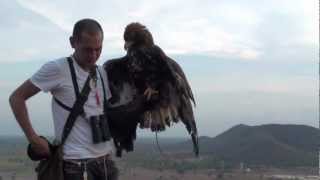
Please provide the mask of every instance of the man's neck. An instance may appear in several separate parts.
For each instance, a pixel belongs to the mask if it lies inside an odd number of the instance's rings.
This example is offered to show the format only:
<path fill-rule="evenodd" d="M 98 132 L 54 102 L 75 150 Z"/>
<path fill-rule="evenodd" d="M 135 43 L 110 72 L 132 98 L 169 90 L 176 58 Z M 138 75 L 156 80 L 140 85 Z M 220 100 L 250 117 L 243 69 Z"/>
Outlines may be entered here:
<path fill-rule="evenodd" d="M 80 62 L 82 61 L 78 61 L 80 60 L 74 55 L 72 55 L 72 56 L 75 61 L 80 67 L 82 69 L 87 72 L 89 72 L 92 67 L 85 66 L 85 65 Z"/>

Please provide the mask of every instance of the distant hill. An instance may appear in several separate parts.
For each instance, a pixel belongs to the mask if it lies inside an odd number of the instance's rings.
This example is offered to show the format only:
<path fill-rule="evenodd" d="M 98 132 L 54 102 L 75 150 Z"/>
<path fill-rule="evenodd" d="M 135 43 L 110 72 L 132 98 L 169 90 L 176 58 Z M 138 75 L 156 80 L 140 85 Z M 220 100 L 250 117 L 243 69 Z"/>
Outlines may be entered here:
<path fill-rule="evenodd" d="M 192 144 L 190 140 L 182 138 L 159 138 L 159 144 L 165 156 L 160 155 L 160 151 L 157 145 L 155 138 L 145 138 L 141 137 L 136 140 L 134 152 L 124 153 L 124 161 L 129 162 L 139 163 L 148 167 L 154 164 L 164 163 L 163 159 L 167 154 L 170 160 L 166 159 L 167 167 L 173 167 L 185 165 L 194 168 L 208 167 L 212 168 L 219 167 L 223 159 L 226 166 L 238 166 L 240 162 L 250 166 L 269 166 L 286 167 L 309 166 L 316 167 L 318 163 L 318 154 L 317 150 L 320 139 L 320 133 L 319 129 L 313 127 L 302 125 L 283 125 L 273 124 L 257 126 L 249 126 L 241 124 L 231 128 L 215 137 L 199 137 L 200 151 L 200 161 L 197 161 L 192 152 Z M 0 137 L 0 159 L 10 159 L 14 158 L 27 159 L 26 152 L 27 140 L 23 137 Z"/>
<path fill-rule="evenodd" d="M 249 126 L 241 124 L 236 126 L 235 126 L 219 135 L 213 138 L 207 137 L 200 137 L 199 142 L 201 155 L 206 156 L 213 156 L 228 162 L 238 163 L 243 162 L 247 164 L 256 165 L 289 166 L 316 166 L 318 162 L 317 154 L 317 146 L 320 141 L 320 133 L 319 129 L 313 127 L 302 125 L 281 125 L 275 124 L 256 126 Z M 192 149 L 191 142 L 185 142 L 169 147 L 173 151 L 189 150 Z"/>
<path fill-rule="evenodd" d="M 28 144 L 26 138 L 19 136 L 0 136 L 0 160 L 4 155 L 4 157 L 15 154 L 23 152 L 24 153 L 25 153 L 27 144 Z"/>

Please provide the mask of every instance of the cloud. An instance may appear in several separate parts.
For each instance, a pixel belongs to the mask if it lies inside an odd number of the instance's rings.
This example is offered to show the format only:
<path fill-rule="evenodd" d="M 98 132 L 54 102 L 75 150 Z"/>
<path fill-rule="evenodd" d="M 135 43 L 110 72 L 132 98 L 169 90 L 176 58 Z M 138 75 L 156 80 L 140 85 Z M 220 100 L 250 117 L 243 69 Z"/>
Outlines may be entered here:
<path fill-rule="evenodd" d="M 0 46 L 1 50 L 0 58 L 0 62 L 10 62 L 8 63 L 39 59 L 45 59 L 53 57 L 57 54 L 66 53 L 67 47 L 68 46 L 67 37 L 64 31 L 57 26 L 51 23 L 52 22 L 40 15 L 23 7 L 19 4 L 14 1 L 1 1 L 0 4 L 2 8 L 1 12 L 7 14 L 0 17 L 0 22 L 1 26 L 0 31 L 1 32 L 0 39 L 2 43 Z"/>
<path fill-rule="evenodd" d="M 6 80 L 0 80 L 0 88 L 11 88 L 18 85 L 16 84 L 18 83 L 10 81 Z"/>
<path fill-rule="evenodd" d="M 65 1 L 59 0 L 55 1 L 33 0 L 19 0 L 15 1 L 2 1 L 1 4 L 4 8 L 7 19 L 14 17 L 16 24 L 1 18 L 1 24 L 7 24 L 6 29 L 0 29 L 9 35 L 18 35 L 20 42 L 43 41 L 39 44 L 33 43 L 31 47 L 24 44 L 13 43 L 3 49 L 18 56 L 11 58 L 15 61 L 22 58 L 27 59 L 37 59 L 45 57 L 45 54 L 58 54 L 67 53 L 68 47 L 67 38 L 71 33 L 74 22 L 82 18 L 95 18 L 102 24 L 105 34 L 103 54 L 117 55 L 124 53 L 122 35 L 124 27 L 130 22 L 139 21 L 147 25 L 153 34 L 157 43 L 170 54 L 201 54 L 219 57 L 237 58 L 245 60 L 259 60 L 266 54 L 270 54 L 277 49 L 278 45 L 305 44 L 317 44 L 317 16 L 318 2 L 297 0 L 292 1 L 284 0 L 280 2 L 275 0 L 254 2 L 246 0 L 234 1 L 214 1 L 204 0 L 200 2 L 195 0 L 181 1 L 183 0 L 173 1 L 168 0 L 158 1 L 139 0 L 134 2 L 130 1 L 106 1 L 100 0 L 79 2 L 75 0 Z M 54 41 L 59 42 L 50 44 L 50 48 L 45 48 L 44 41 Z M 4 53 L 0 61 L 4 61 L 10 54 Z M 25 37 L 23 31 L 30 36 Z M 45 34 L 51 34 L 44 38 Z"/>
<path fill-rule="evenodd" d="M 317 93 L 318 82 L 316 77 L 304 76 L 296 76 L 292 75 L 288 77 L 288 76 L 283 75 L 271 74 L 263 74 L 265 73 L 260 74 L 252 70 L 252 73 L 228 73 L 228 75 L 211 77 L 205 76 L 193 76 L 190 80 L 191 87 L 194 87 L 194 91 L 198 94 L 209 93 L 229 92 L 233 93 L 240 92 L 247 92 L 268 93 L 295 94 L 301 96 L 309 96 Z"/>
<path fill-rule="evenodd" d="M 119 1 L 98 1 L 88 3 L 84 2 L 80 3 L 77 1 L 61 1 L 19 0 L 18 2 L 25 8 L 30 10 L 46 18 L 63 30 L 70 33 L 74 22 L 81 18 L 90 17 L 98 19 L 104 27 L 106 36 L 105 49 L 110 53 L 116 53 L 123 52 L 123 46 L 122 35 L 125 25 L 133 21 L 140 21 L 146 24 L 154 35 L 157 42 L 170 53 L 175 54 L 188 53 L 201 54 L 201 53 L 220 56 L 235 56 L 245 59 L 255 59 L 260 54 L 255 45 L 249 42 L 255 41 L 243 33 L 247 30 L 245 30 L 236 36 L 233 31 L 228 31 L 224 26 L 223 22 L 224 20 L 240 23 L 249 28 L 258 22 L 257 14 L 248 8 L 240 8 L 237 6 L 230 6 L 223 4 L 216 6 L 211 6 L 219 15 L 213 14 L 206 3 L 199 3 L 195 1 L 173 1 L 165 0 L 160 2 L 141 0 L 134 3 Z M 217 18 L 225 18 L 222 21 Z"/>

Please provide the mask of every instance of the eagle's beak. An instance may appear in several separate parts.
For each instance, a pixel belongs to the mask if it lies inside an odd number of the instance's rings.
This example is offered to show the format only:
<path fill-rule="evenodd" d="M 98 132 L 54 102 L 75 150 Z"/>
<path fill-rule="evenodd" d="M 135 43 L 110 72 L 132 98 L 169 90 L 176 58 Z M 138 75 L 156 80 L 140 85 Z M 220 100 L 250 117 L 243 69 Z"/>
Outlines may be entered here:
<path fill-rule="evenodd" d="M 127 50 L 130 48 L 133 43 L 132 41 L 126 41 L 124 45 L 124 49 Z"/>

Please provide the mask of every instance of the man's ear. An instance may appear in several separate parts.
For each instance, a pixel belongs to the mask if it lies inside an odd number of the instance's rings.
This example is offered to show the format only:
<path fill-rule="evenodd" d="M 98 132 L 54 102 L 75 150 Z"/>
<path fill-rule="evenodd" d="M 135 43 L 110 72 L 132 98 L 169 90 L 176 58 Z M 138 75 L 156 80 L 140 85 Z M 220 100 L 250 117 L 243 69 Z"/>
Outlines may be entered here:
<path fill-rule="evenodd" d="M 75 38 L 72 36 L 70 36 L 69 41 L 72 48 L 75 48 L 75 45 L 76 41 L 75 43 Z"/>

